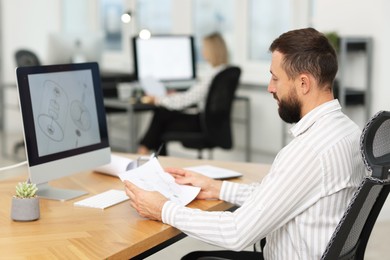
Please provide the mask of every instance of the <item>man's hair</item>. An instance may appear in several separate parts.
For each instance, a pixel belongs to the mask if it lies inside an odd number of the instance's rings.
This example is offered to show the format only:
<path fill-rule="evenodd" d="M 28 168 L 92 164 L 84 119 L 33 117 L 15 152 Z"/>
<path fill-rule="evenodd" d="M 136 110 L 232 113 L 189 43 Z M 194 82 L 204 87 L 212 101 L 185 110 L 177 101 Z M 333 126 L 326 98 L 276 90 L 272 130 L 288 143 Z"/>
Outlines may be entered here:
<path fill-rule="evenodd" d="M 217 32 L 214 32 L 204 37 L 204 41 L 208 43 L 208 48 L 210 48 L 211 56 L 211 61 L 210 61 L 212 65 L 216 66 L 229 63 L 228 62 L 228 52 L 226 44 L 221 34 Z"/>
<path fill-rule="evenodd" d="M 338 69 L 337 56 L 335 51 L 325 35 L 312 28 L 306 28 L 304 29 L 292 30 L 281 35 L 276 39 L 274 40 L 269 49 L 271 52 L 278 51 L 284 55 L 284 59 L 282 65 L 289 78 L 294 78 L 301 73 L 310 73 L 318 82 L 319 86 L 324 87 L 332 88 L 334 79 Z"/>

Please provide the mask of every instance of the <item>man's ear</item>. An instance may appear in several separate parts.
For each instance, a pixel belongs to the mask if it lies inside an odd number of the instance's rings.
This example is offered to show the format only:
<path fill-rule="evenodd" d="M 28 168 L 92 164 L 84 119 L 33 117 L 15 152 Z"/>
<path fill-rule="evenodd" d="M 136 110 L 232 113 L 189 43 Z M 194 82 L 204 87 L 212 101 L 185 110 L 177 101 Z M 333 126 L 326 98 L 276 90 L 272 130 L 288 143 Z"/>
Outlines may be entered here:
<path fill-rule="evenodd" d="M 308 74 L 300 74 L 299 78 L 300 84 L 300 90 L 302 95 L 304 95 L 308 94 L 311 89 L 312 85 L 311 78 Z"/>

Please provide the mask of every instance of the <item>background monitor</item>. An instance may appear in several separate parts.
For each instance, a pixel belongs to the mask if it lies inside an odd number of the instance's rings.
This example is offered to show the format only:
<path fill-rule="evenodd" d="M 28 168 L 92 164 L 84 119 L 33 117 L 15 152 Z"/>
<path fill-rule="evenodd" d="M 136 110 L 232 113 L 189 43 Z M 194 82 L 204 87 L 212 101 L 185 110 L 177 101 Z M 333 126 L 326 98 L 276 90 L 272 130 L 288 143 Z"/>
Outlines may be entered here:
<path fill-rule="evenodd" d="M 154 35 L 147 39 L 142 39 L 138 37 L 133 37 L 133 47 L 134 69 L 135 75 L 137 80 L 141 80 L 144 78 L 154 78 L 161 81 L 186 81 L 195 80 L 196 76 L 196 68 L 194 44 L 194 40 L 192 36 L 186 35 Z"/>
<path fill-rule="evenodd" d="M 17 81 L 28 163 L 30 181 L 37 184 L 39 190 L 38 195 L 45 198 L 65 200 L 83 195 L 85 191 L 63 190 L 48 186 L 48 182 L 85 170 L 109 163 L 111 153 L 109 145 L 105 111 L 99 73 L 98 63 L 81 63 L 79 64 L 72 64 L 26 67 L 20 67 L 16 69 Z"/>
<path fill-rule="evenodd" d="M 78 34 L 76 33 L 51 33 L 48 37 L 48 51 L 47 64 L 65 64 L 72 63 L 95 62 L 100 62 L 102 57 L 103 47 L 103 34 L 95 33 Z"/>

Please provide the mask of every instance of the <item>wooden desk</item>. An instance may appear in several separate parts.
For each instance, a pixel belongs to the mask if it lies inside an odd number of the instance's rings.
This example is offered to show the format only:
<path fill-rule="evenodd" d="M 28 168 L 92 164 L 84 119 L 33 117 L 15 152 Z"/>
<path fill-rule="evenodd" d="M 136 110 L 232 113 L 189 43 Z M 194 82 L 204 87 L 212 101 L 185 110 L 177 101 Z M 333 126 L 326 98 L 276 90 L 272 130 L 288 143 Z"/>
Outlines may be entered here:
<path fill-rule="evenodd" d="M 72 200 L 64 202 L 40 199 L 41 216 L 39 220 L 32 222 L 15 222 L 11 220 L 10 215 L 11 199 L 14 193 L 14 188 L 18 181 L 26 180 L 26 174 L 0 181 L 0 190 L 1 194 L 0 201 L 0 224 L 1 228 L 0 237 L 0 251 L 3 257 L 17 259 L 128 259 L 138 256 L 147 256 L 185 236 L 178 230 L 168 225 L 142 218 L 129 205 L 127 201 L 104 210 L 77 207 L 73 206 L 73 202 L 112 188 L 117 189 L 123 189 L 123 185 L 118 178 L 91 172 L 83 172 L 67 178 L 52 182 L 52 186 L 74 189 L 83 189 L 89 191 L 88 195 Z M 250 182 L 261 179 L 268 172 L 269 166 L 250 163 L 242 163 L 184 159 L 161 157 L 160 161 L 163 166 L 183 167 L 204 164 L 208 164 L 228 168 L 243 173 L 244 177 L 234 180 L 238 182 Z M 195 200 L 189 206 L 207 210 L 227 210 L 233 206 L 229 203 L 218 201 Z"/>

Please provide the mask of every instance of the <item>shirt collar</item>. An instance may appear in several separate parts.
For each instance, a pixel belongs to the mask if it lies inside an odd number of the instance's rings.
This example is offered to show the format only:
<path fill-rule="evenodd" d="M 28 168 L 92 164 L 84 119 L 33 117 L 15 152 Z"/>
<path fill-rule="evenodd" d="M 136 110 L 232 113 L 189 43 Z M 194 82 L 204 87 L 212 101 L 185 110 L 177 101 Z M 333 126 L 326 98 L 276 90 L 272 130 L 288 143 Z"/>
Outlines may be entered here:
<path fill-rule="evenodd" d="M 329 101 L 315 108 L 308 113 L 297 123 L 290 129 L 292 136 L 296 137 L 307 131 L 312 125 L 322 117 L 334 111 L 341 110 L 341 107 L 338 100 L 334 98 L 334 100 Z"/>

